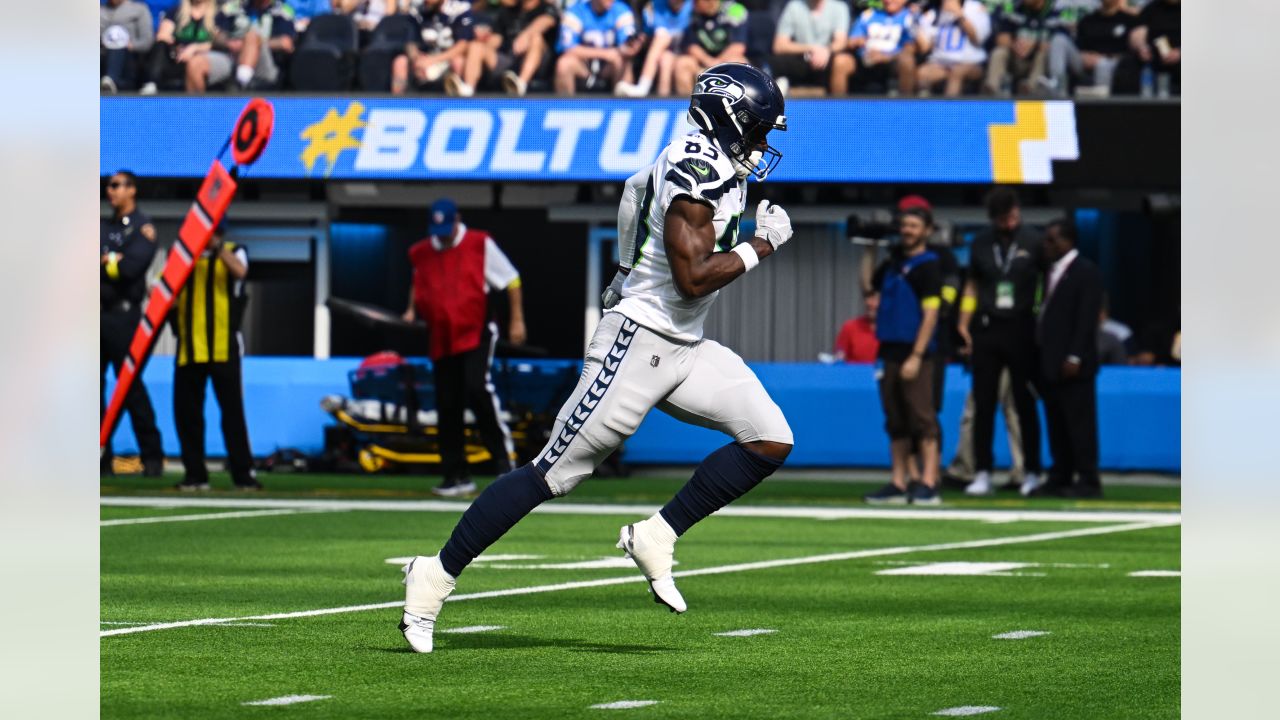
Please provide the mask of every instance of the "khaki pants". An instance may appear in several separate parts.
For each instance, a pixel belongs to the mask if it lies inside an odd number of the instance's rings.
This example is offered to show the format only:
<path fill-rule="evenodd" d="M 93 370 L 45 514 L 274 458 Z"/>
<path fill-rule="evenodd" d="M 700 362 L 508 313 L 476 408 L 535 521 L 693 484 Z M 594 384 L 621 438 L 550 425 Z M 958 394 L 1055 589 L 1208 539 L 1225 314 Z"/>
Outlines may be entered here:
<path fill-rule="evenodd" d="M 910 381 L 903 379 L 901 371 L 903 362 L 884 361 L 882 375 L 879 380 L 879 388 L 882 405 L 886 420 L 886 432 L 891 440 L 919 438 L 937 440 L 939 436 L 939 430 L 933 395 L 934 359 L 922 359 L 917 377 Z"/>
<path fill-rule="evenodd" d="M 999 404 L 1003 410 L 1011 457 L 1010 480 L 1020 483 L 1024 475 L 1024 470 L 1019 420 L 1012 395 L 1010 373 L 1006 370 L 1001 373 L 999 388 Z M 973 427 L 974 411 L 974 400 L 972 390 L 967 396 L 961 419 L 957 449 L 952 462 L 946 471 L 948 475 L 964 480 L 972 480 L 974 473 Z"/>
<path fill-rule="evenodd" d="M 1011 74 L 1015 93 L 1033 91 L 1032 83 L 1038 78 L 1046 75 L 1047 52 L 1039 49 L 1028 58 L 1018 58 L 1010 48 L 997 47 L 990 52 L 984 86 L 990 94 L 1000 94 L 1003 90 L 1005 76 Z"/>

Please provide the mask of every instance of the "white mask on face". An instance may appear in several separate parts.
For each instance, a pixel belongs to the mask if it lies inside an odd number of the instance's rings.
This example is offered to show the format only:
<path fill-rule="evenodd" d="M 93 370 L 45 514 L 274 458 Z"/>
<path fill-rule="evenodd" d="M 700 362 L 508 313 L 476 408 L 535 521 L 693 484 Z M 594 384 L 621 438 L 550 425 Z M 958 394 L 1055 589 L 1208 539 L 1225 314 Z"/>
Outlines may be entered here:
<path fill-rule="evenodd" d="M 750 153 L 746 161 L 739 161 L 735 163 L 735 170 L 736 174 L 739 179 L 744 179 L 751 174 L 754 169 L 758 167 L 763 156 L 763 152 L 758 150 Z"/>

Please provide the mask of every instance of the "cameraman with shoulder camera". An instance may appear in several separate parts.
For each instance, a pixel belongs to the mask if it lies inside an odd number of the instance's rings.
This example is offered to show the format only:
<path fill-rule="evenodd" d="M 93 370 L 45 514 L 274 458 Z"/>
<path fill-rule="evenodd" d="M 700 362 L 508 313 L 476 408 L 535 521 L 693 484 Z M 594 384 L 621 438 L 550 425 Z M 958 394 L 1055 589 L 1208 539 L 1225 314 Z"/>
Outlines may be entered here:
<path fill-rule="evenodd" d="M 207 384 L 211 381 L 221 413 L 223 437 L 227 455 L 227 468 L 237 489 L 258 490 L 262 488 L 255 476 L 244 413 L 241 368 L 243 342 L 239 330 L 247 299 L 244 287 L 249 261 L 245 248 L 225 240 L 224 227 L 218 225 L 208 246 L 195 263 L 190 278 L 177 297 L 171 316 L 178 340 L 174 378 L 174 415 L 182 451 L 184 478 L 175 488 L 186 491 L 209 489 L 208 472 L 205 462 L 205 433 L 204 404 Z"/>
<path fill-rule="evenodd" d="M 114 212 L 111 218 L 102 221 L 100 241 L 100 356 L 102 388 L 105 393 L 107 366 L 114 365 L 118 375 L 141 317 L 142 306 L 147 290 L 146 272 L 156 252 L 156 230 L 150 218 L 137 207 L 137 177 L 131 172 L 123 170 L 112 175 L 106 186 L 106 193 Z M 162 474 L 164 456 L 154 411 L 141 376 L 136 379 L 124 401 L 137 441 L 145 475 L 156 476 Z M 102 471 L 111 475 L 113 456 L 108 443 L 101 462 Z"/>

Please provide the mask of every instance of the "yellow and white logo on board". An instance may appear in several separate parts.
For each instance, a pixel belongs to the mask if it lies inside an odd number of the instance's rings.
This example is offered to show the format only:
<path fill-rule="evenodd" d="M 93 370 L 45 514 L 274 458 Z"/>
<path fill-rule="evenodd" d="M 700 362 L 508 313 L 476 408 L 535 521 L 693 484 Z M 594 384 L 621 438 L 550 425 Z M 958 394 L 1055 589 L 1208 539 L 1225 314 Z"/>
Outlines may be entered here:
<path fill-rule="evenodd" d="M 1065 101 L 1019 101 L 1015 104 L 1015 120 L 1012 124 L 991 123 L 989 131 L 993 181 L 997 183 L 1017 183 L 1044 184 L 1052 182 L 1052 160 L 1079 160 L 1079 150 L 1073 102 Z"/>

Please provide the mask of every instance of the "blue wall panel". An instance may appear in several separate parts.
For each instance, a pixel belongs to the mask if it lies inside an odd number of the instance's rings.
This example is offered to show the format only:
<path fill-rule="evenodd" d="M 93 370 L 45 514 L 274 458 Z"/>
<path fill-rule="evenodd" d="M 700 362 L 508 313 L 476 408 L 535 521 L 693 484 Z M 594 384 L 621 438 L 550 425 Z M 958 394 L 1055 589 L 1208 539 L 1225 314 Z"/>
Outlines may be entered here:
<path fill-rule="evenodd" d="M 887 466 L 888 450 L 873 372 L 869 365 L 753 364 L 756 373 L 789 418 L 797 443 L 788 463 L 793 466 Z M 1105 469 L 1180 471 L 1181 402 L 1178 368 L 1105 368 L 1098 382 L 1102 464 Z M 331 420 L 318 406 L 321 396 L 348 393 L 347 373 L 357 365 L 359 359 L 346 358 L 324 361 L 296 358 L 245 358 L 245 401 L 254 455 L 265 455 L 280 447 L 296 447 L 310 453 L 321 449 L 324 425 Z M 655 410 L 627 444 L 626 457 L 630 463 L 693 464 L 727 440 L 713 431 L 685 425 Z M 157 411 L 166 453 L 176 457 L 179 449 L 172 419 L 172 359 L 165 357 L 148 364 L 144 375 Z M 952 456 L 969 381 L 960 368 L 950 367 L 941 422 L 944 429 L 944 461 Z M 217 407 L 210 391 L 207 403 L 207 446 L 210 456 L 224 455 Z M 123 454 L 137 452 L 127 415 L 116 435 L 116 451 Z M 1008 448 L 998 419 L 996 458 L 999 466 L 1008 464 Z"/>

